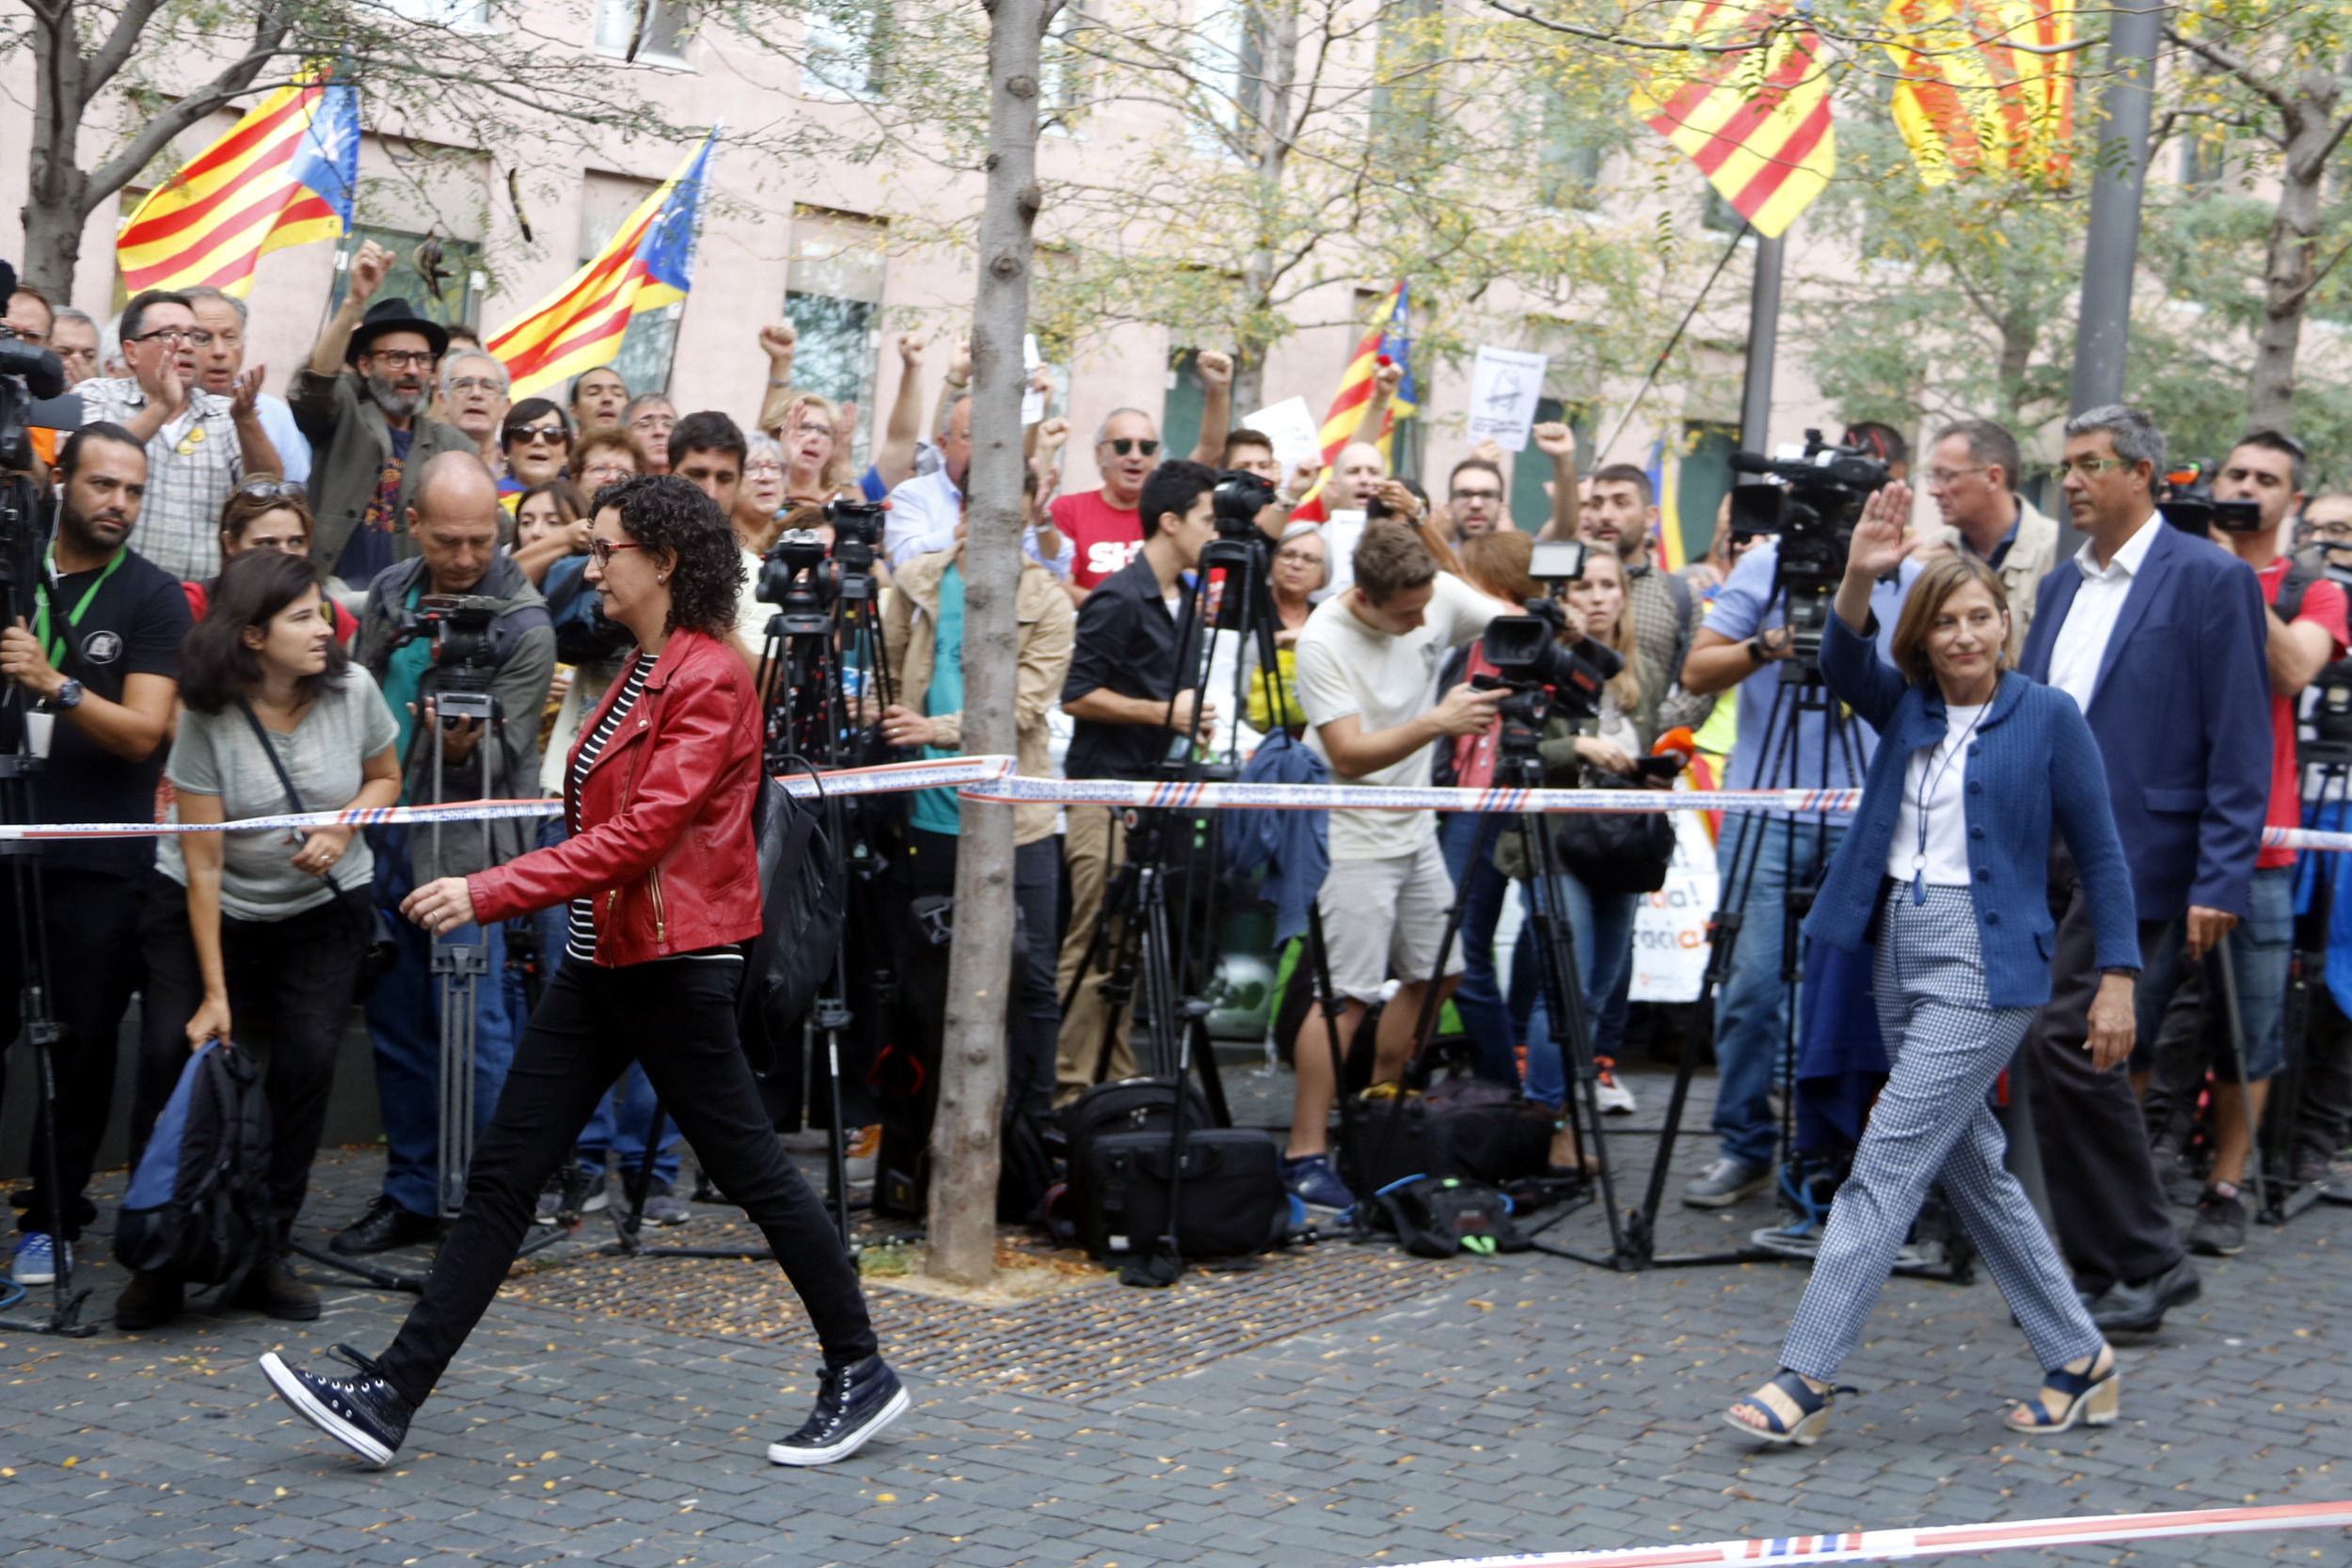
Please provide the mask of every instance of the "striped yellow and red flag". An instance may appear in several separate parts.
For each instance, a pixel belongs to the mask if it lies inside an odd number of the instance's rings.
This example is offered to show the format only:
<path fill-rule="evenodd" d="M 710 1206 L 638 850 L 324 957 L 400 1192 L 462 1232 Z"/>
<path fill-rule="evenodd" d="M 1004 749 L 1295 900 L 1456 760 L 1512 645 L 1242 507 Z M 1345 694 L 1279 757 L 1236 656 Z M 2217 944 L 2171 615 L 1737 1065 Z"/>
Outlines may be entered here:
<path fill-rule="evenodd" d="M 1411 328 L 1407 282 L 1400 279 L 1384 301 L 1381 315 L 1364 334 L 1349 362 L 1318 433 L 1327 479 L 1343 448 L 1355 438 L 1378 367 L 1390 362 L 1404 368 L 1404 377 L 1391 400 L 1374 442 L 1394 467 L 1391 450 L 1395 420 L 1418 409 L 1418 390 L 1410 364 Z M 1292 514 L 1294 520 L 1321 521 L 1327 515 L 1322 500 L 1323 479 Z"/>
<path fill-rule="evenodd" d="M 1695 163 L 1717 191 L 1763 235 L 1777 238 L 1819 193 L 1835 171 L 1835 138 L 1820 40 L 1790 0 L 1756 5 L 1685 0 L 1664 31 L 1664 40 L 1707 46 L 1687 55 L 1670 55 L 1632 94 L 1632 105 L 1646 122 Z"/>
<path fill-rule="evenodd" d="M 699 204 L 717 132 L 715 128 L 693 155 L 629 215 L 605 248 L 523 318 L 491 338 L 485 346 L 507 369 L 516 399 L 542 394 L 570 377 L 611 360 L 634 315 L 683 300 L 689 293 Z"/>
<path fill-rule="evenodd" d="M 128 292 L 211 285 L 241 298 L 249 291 L 260 257 L 276 249 L 341 237 L 350 225 L 358 168 L 359 120 L 356 87 L 329 81 L 323 68 L 269 95 L 229 131 L 143 199 L 118 231 L 118 260 Z"/>
<path fill-rule="evenodd" d="M 2074 70 L 2061 49 L 2075 38 L 2074 14 L 2042 0 L 1891 0 L 1884 19 L 1895 39 L 1886 45 L 1900 73 L 1890 98 L 1890 110 L 1924 183 L 1932 187 L 1986 169 L 2045 180 L 2061 180 L 2067 171 L 2074 127 Z"/>

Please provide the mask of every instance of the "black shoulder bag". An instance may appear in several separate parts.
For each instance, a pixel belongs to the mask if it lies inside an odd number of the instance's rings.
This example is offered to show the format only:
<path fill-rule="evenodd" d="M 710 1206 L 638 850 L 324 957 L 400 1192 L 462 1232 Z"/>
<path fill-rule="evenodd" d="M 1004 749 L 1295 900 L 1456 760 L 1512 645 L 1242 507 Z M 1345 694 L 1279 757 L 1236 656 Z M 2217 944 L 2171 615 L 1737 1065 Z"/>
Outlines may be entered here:
<path fill-rule="evenodd" d="M 373 899 L 372 885 L 346 890 L 334 882 L 330 872 L 327 880 L 342 909 L 354 922 L 363 942 L 352 1000 L 363 1000 L 375 983 L 397 963 L 398 951 L 389 922 Z M 299 815 L 309 812 L 273 742 L 247 701 L 241 696 L 236 702 L 279 781 L 293 813 Z"/>

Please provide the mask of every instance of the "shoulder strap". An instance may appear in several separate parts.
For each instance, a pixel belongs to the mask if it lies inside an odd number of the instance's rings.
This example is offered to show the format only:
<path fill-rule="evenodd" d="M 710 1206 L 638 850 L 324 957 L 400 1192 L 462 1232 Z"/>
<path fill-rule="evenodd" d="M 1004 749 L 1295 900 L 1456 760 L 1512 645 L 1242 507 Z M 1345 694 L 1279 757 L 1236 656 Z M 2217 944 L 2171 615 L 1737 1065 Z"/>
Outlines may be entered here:
<path fill-rule="evenodd" d="M 308 810 L 265 729 L 246 699 L 240 695 L 237 705 L 252 730 L 258 742 L 276 773 L 286 794 L 293 812 L 300 815 Z"/>
<path fill-rule="evenodd" d="M 1681 668 L 1687 658 L 1693 637 L 1695 597 L 1691 582 L 1678 573 L 1660 569 L 1662 575 L 1676 615 L 1676 631 L 1673 666 L 1663 673 L 1669 685 L 1679 685 Z"/>

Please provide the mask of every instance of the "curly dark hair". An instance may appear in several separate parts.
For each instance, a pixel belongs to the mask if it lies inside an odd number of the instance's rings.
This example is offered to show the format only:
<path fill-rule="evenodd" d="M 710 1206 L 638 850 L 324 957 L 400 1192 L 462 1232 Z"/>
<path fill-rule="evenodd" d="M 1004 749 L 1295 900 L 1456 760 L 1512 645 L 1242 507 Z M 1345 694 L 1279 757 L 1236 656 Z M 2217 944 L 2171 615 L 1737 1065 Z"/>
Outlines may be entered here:
<path fill-rule="evenodd" d="M 319 572 L 309 559 L 274 550 L 250 550 L 230 559 L 211 589 L 206 612 L 184 638 L 180 659 L 180 695 L 191 710 L 215 716 L 258 687 L 262 677 L 259 656 L 242 641 L 246 627 L 262 628 L 306 593 L 322 587 Z M 296 685 L 306 697 L 314 698 L 343 682 L 349 659 L 339 640 L 328 638 L 325 671 L 299 678 Z"/>
<path fill-rule="evenodd" d="M 722 640 L 732 636 L 744 573 L 741 546 L 714 501 L 692 483 L 674 475 L 641 475 L 599 490 L 594 503 L 597 515 L 613 510 L 629 539 L 673 555 L 669 585 L 672 600 L 667 630 L 689 629 Z"/>

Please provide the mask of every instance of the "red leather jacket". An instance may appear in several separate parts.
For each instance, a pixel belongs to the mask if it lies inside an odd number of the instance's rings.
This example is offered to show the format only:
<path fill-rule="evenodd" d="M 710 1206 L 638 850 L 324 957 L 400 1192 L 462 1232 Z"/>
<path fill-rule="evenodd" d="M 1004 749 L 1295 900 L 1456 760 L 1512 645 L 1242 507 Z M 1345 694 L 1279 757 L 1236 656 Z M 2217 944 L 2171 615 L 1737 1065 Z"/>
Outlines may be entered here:
<path fill-rule="evenodd" d="M 685 629 L 670 636 L 635 705 L 575 792 L 566 774 L 566 819 L 574 837 L 467 879 L 477 919 L 486 924 L 593 895 L 596 927 L 596 963 L 611 968 L 750 939 L 761 930 L 761 895 L 751 818 L 760 777 L 761 709 L 743 662 L 730 645 Z M 625 684 L 628 666 L 580 732 L 590 735 Z"/>

